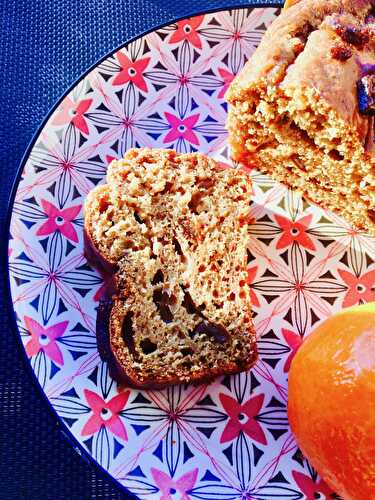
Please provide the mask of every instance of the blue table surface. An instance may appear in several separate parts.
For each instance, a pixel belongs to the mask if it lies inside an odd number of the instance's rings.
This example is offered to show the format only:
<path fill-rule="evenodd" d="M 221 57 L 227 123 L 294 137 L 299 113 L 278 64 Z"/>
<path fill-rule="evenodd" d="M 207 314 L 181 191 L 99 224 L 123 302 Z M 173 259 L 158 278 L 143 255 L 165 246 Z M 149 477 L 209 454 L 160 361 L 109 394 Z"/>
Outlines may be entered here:
<path fill-rule="evenodd" d="M 250 3 L 242 0 L 100 0 L 0 0 L 1 40 L 0 48 L 1 75 L 0 108 L 2 116 L 0 124 L 0 154 L 1 168 L 0 191 L 0 224 L 5 231 L 8 200 L 12 184 L 22 157 L 33 135 L 53 104 L 82 73 L 104 55 L 128 39 L 149 29 L 182 16 L 187 16 L 206 10 L 236 6 L 245 6 Z M 61 431 L 31 379 L 14 333 L 11 328 L 7 311 L 8 304 L 4 284 L 1 279 L 0 329 L 0 499 L 38 500 L 107 498 L 112 499 L 127 498 L 108 477 L 78 456 Z M 3 255 L 7 245 L 7 234 L 3 231 L 1 242 Z M 1 262 L 1 274 L 5 276 L 5 258 Z M 283 3 L 264 0 L 255 3 Z"/>

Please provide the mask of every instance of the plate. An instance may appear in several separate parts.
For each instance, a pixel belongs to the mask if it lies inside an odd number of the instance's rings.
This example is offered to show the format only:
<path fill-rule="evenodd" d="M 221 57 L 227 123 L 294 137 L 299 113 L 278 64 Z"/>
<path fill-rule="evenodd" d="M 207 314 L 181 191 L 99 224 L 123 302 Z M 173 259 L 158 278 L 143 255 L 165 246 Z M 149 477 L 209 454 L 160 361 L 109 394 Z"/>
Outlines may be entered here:
<path fill-rule="evenodd" d="M 16 329 L 35 378 L 63 428 L 80 453 L 91 458 L 126 490 L 141 498 L 222 499 L 314 498 L 314 493 L 331 494 L 299 451 L 287 421 L 287 376 L 292 356 L 315 325 L 343 307 L 374 300 L 375 264 L 375 240 L 356 231 L 337 216 L 324 212 L 256 171 L 250 171 L 255 186 L 248 245 L 250 258 L 248 273 L 261 358 L 251 372 L 217 379 L 212 385 L 175 387 L 162 391 L 141 391 L 118 388 L 98 354 L 95 336 L 96 308 L 105 284 L 84 258 L 82 205 L 88 192 L 104 179 L 107 164 L 133 146 L 166 147 L 186 152 L 199 150 L 228 163 L 225 124 L 227 107 L 223 99 L 225 90 L 259 42 L 265 30 L 277 14 L 276 8 L 248 8 L 204 14 L 161 27 L 124 45 L 98 63 L 71 88 L 50 113 L 27 152 L 14 189 L 10 212 L 9 279 Z"/>

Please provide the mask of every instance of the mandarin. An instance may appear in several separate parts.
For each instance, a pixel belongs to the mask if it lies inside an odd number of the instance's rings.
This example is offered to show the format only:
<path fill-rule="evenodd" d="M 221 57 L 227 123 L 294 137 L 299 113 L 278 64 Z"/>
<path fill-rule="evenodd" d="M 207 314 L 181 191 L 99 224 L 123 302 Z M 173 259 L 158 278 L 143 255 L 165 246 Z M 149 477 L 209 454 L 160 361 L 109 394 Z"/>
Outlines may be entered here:
<path fill-rule="evenodd" d="M 375 499 L 375 302 L 346 309 L 323 322 L 303 343 L 292 362 L 289 377 L 289 392 L 288 411 L 289 421 L 300 448 L 328 485 L 346 500 L 366 500 Z"/>

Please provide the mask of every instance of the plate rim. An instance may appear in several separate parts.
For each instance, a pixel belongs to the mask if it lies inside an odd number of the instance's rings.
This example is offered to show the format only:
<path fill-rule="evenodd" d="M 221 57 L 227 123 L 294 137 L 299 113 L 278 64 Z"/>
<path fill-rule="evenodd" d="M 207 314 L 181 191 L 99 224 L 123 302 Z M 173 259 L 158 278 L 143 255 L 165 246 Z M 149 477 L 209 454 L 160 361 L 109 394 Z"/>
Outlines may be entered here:
<path fill-rule="evenodd" d="M 247 5 L 237 5 L 202 10 L 171 19 L 133 36 L 99 58 L 77 77 L 55 101 L 35 130 L 24 152 L 16 170 L 16 174 L 12 182 L 5 210 L 4 236 L 5 244 L 1 250 L 1 258 L 5 271 L 4 276 L 5 286 L 4 301 L 10 329 L 16 338 L 16 349 L 23 365 L 30 376 L 33 385 L 42 401 L 43 406 L 53 418 L 59 431 L 66 440 L 68 445 L 93 469 L 97 471 L 106 479 L 120 492 L 124 494 L 129 498 L 140 499 L 116 479 L 100 464 L 95 459 L 83 446 L 73 434 L 54 408 L 40 384 L 28 358 L 25 350 L 17 323 L 15 311 L 13 305 L 10 281 L 9 256 L 10 228 L 16 194 L 25 165 L 36 142 L 41 132 L 54 112 L 69 93 L 92 71 L 99 65 L 115 53 L 123 48 L 155 31 L 183 20 L 198 16 L 234 10 L 240 10 L 252 8 L 281 8 L 284 0 L 264 1 L 249 0 Z"/>

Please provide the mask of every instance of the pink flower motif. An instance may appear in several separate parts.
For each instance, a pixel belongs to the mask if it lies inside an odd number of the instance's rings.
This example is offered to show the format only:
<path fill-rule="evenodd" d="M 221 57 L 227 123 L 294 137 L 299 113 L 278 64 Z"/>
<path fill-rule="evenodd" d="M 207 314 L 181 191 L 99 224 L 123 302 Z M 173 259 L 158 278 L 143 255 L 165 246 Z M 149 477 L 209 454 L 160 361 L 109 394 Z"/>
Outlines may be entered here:
<path fill-rule="evenodd" d="M 185 119 L 181 119 L 171 113 L 165 112 L 165 116 L 167 120 L 171 127 L 171 130 L 168 132 L 163 141 L 165 143 L 171 142 L 181 138 L 185 139 L 189 142 L 195 145 L 199 145 L 199 140 L 193 129 L 199 118 L 199 114 L 193 115 Z"/>
<path fill-rule="evenodd" d="M 109 298 L 113 296 L 113 295 L 116 291 L 116 289 L 114 281 L 114 275 L 103 271 L 99 271 L 103 280 L 103 282 L 96 292 L 93 298 L 94 301 L 97 302 L 101 300 L 103 298 Z"/>
<path fill-rule="evenodd" d="M 46 200 L 40 200 L 44 211 L 48 218 L 38 229 L 36 234 L 39 236 L 43 236 L 48 235 L 56 231 L 60 231 L 62 235 L 76 243 L 78 242 L 78 238 L 77 233 L 72 223 L 80 211 L 82 205 L 78 205 L 61 210 Z"/>
<path fill-rule="evenodd" d="M 142 91 L 147 92 L 147 84 L 143 76 L 143 74 L 148 65 L 150 61 L 150 57 L 143 58 L 136 61 L 133 61 L 126 56 L 123 52 L 117 52 L 116 56 L 121 67 L 120 71 L 113 80 L 112 85 L 122 85 L 131 82 Z"/>
<path fill-rule="evenodd" d="M 228 88 L 233 80 L 235 76 L 235 75 L 223 68 L 219 68 L 218 71 L 223 81 L 223 86 L 220 91 L 218 95 L 219 98 L 223 98 Z"/>
<path fill-rule="evenodd" d="M 250 399 L 242 405 L 233 398 L 222 393 L 219 397 L 225 411 L 229 417 L 229 421 L 223 431 L 220 441 L 222 443 L 231 441 L 237 437 L 242 432 L 246 433 L 250 438 L 262 444 L 267 444 L 266 437 L 261 426 L 255 419 L 263 405 L 264 397 L 263 393 Z"/>
<path fill-rule="evenodd" d="M 277 243 L 276 248 L 280 250 L 285 248 L 291 245 L 296 242 L 307 249 L 312 251 L 316 250 L 314 243 L 306 232 L 312 220 L 312 215 L 310 214 L 294 222 L 280 215 L 275 215 L 276 222 L 280 227 L 283 233 Z"/>
<path fill-rule="evenodd" d="M 330 498 L 333 493 L 334 493 L 323 480 L 320 479 L 316 484 L 311 477 L 302 473 L 296 471 L 292 471 L 293 477 L 299 488 L 305 496 L 305 500 L 313 500 L 316 498 L 315 494 L 319 493 L 325 495 L 326 498 Z"/>
<path fill-rule="evenodd" d="M 192 44 L 195 48 L 201 49 L 202 45 L 200 37 L 197 31 L 198 28 L 201 24 L 205 16 L 196 16 L 196 17 L 176 22 L 177 27 L 172 35 L 169 40 L 169 44 L 177 43 L 186 40 Z"/>
<path fill-rule="evenodd" d="M 172 495 L 177 492 L 181 493 L 180 494 L 179 500 L 190 500 L 189 491 L 193 488 L 198 476 L 198 470 L 197 468 L 181 476 L 179 479 L 175 480 L 171 478 L 164 472 L 154 468 L 151 468 L 151 472 L 156 485 L 159 489 L 162 495 L 161 494 L 160 500 L 172 500 Z"/>
<path fill-rule="evenodd" d="M 29 358 L 30 358 L 42 351 L 55 363 L 62 366 L 64 363 L 63 357 L 60 349 L 56 341 L 60 337 L 64 334 L 68 324 L 67 320 L 49 327 L 45 328 L 33 319 L 30 317 L 24 316 L 24 322 L 31 338 L 25 347 L 26 352 Z"/>
<path fill-rule="evenodd" d="M 117 158 L 115 157 L 110 155 L 106 155 L 106 160 L 108 165 L 109 164 L 114 160 Z"/>
<path fill-rule="evenodd" d="M 78 101 L 73 101 L 68 95 L 60 105 L 59 110 L 55 115 L 52 124 L 55 125 L 63 125 L 69 123 L 71 123 L 83 133 L 87 135 L 89 131 L 86 119 L 84 115 L 89 109 L 94 99 L 85 99 Z"/>
<path fill-rule="evenodd" d="M 291 350 L 286 361 L 284 365 L 284 370 L 282 370 L 286 373 L 289 372 L 290 367 L 292 360 L 298 349 L 302 343 L 302 338 L 297 334 L 287 329 L 282 328 L 282 333 L 287 343 Z"/>
<path fill-rule="evenodd" d="M 111 432 L 123 440 L 128 441 L 127 431 L 119 415 L 125 406 L 130 395 L 130 391 L 125 391 L 120 393 L 107 402 L 97 394 L 85 388 L 84 393 L 87 402 L 91 409 L 93 414 L 89 418 L 81 431 L 82 436 L 92 435 L 99 431 L 102 426 L 106 427 Z"/>
<path fill-rule="evenodd" d="M 251 285 L 254 281 L 258 268 L 257 266 L 250 268 L 247 270 L 248 274 L 247 282 L 250 286 L 249 291 L 252 305 L 256 307 L 260 307 L 260 304 L 258 298 L 255 293 L 253 289 L 252 290 Z"/>
<path fill-rule="evenodd" d="M 359 277 L 343 269 L 338 269 L 338 273 L 347 286 L 348 290 L 345 295 L 343 303 L 343 307 L 349 307 L 353 305 L 375 301 L 375 270 L 366 273 Z"/>

